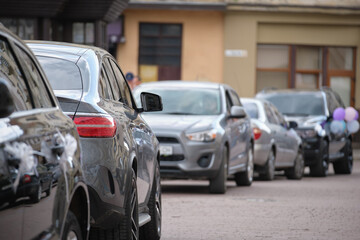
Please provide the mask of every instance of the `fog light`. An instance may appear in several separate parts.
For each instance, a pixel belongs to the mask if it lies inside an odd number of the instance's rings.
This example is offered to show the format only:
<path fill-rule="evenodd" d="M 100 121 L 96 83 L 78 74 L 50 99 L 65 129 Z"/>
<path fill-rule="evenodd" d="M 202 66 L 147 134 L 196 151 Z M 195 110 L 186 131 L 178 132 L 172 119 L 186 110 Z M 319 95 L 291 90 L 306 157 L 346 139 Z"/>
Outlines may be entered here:
<path fill-rule="evenodd" d="M 210 156 L 203 156 L 197 161 L 199 162 L 197 162 L 199 166 L 205 168 L 209 166 L 210 164 L 211 159 Z"/>

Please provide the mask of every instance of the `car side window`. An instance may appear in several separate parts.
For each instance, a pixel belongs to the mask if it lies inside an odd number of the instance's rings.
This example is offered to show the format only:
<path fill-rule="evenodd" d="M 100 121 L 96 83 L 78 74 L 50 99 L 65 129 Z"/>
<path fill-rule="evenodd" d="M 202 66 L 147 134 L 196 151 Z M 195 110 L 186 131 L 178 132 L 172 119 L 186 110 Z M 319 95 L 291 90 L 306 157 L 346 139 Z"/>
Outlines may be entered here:
<path fill-rule="evenodd" d="M 107 58 L 104 58 L 103 60 L 103 64 L 105 72 L 108 78 L 113 95 L 113 100 L 116 101 L 121 101 L 121 99 L 122 99 L 120 86 L 118 85 L 116 77 L 113 72 L 109 62 Z"/>
<path fill-rule="evenodd" d="M 16 61 L 7 41 L 1 38 L 0 39 L 0 77 L 8 82 L 13 88 L 13 98 L 16 110 L 21 111 L 25 110 L 32 109 L 32 105 L 30 95 L 28 91 L 24 77 Z"/>
<path fill-rule="evenodd" d="M 326 92 L 326 98 L 329 112 L 332 113 L 333 113 L 334 110 L 338 107 L 337 104 L 337 103 L 332 95 L 328 92 Z"/>
<path fill-rule="evenodd" d="M 44 80 L 34 62 L 28 54 L 20 47 L 16 45 L 15 45 L 17 50 L 25 64 L 24 70 L 26 69 L 28 73 L 28 83 L 31 90 L 34 103 L 36 108 L 50 108 L 55 106 L 53 102 L 52 98 L 49 93 L 49 91 L 44 82 Z"/>
<path fill-rule="evenodd" d="M 287 128 L 287 123 L 286 121 L 281 114 L 277 109 L 275 106 L 271 105 L 270 105 L 272 110 L 277 118 L 278 121 L 280 125 L 286 128 Z"/>
<path fill-rule="evenodd" d="M 230 96 L 232 101 L 235 106 L 242 106 L 239 98 L 235 91 L 230 91 L 229 94 L 230 92 Z"/>
<path fill-rule="evenodd" d="M 131 108 L 133 108 L 133 104 L 131 91 L 120 69 L 116 63 L 111 59 L 109 59 L 109 63 L 110 62 L 115 75 L 117 81 L 120 87 L 122 98 L 123 96 L 123 102 Z"/>
<path fill-rule="evenodd" d="M 99 83 L 98 91 L 100 96 L 105 99 L 109 99 L 107 100 L 113 99 L 113 98 L 111 90 L 107 76 L 104 71 L 103 66 L 101 69 Z"/>
<path fill-rule="evenodd" d="M 230 112 L 230 110 L 233 105 L 232 100 L 228 91 L 226 91 L 226 97 L 227 111 Z"/>
<path fill-rule="evenodd" d="M 264 104 L 265 111 L 268 121 L 273 124 L 278 124 L 278 122 L 275 115 L 274 114 L 270 108 L 270 106 L 268 104 Z"/>

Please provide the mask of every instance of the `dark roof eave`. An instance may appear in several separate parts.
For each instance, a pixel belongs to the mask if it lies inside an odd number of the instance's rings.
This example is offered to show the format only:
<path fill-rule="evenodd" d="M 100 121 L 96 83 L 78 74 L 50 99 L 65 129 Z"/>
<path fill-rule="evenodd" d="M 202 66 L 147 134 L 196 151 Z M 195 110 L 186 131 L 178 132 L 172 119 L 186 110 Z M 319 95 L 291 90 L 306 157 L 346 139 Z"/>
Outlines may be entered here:
<path fill-rule="evenodd" d="M 180 2 L 131 2 L 131 0 L 128 4 L 128 9 L 149 9 L 170 10 L 206 10 L 221 11 L 225 11 L 226 9 L 226 3 L 194 3 L 186 2 L 188 3 Z"/>

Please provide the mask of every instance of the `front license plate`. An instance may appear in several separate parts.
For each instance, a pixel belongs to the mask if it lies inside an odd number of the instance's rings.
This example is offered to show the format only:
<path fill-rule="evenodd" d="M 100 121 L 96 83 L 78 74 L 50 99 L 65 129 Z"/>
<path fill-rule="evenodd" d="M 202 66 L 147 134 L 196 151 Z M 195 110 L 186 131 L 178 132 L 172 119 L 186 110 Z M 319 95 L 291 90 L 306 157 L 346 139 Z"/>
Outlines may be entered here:
<path fill-rule="evenodd" d="M 173 154 L 173 150 L 172 146 L 164 146 L 160 145 L 160 155 L 164 155 L 166 156 L 171 155 Z"/>

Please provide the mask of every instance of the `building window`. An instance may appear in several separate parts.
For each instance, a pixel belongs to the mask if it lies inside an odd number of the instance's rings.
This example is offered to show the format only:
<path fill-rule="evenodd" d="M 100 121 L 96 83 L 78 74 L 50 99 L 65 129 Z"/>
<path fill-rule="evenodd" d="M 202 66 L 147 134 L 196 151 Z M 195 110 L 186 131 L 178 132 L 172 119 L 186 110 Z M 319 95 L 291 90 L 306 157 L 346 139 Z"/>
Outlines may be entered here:
<path fill-rule="evenodd" d="M 17 35 L 22 39 L 27 40 L 34 40 L 35 38 L 35 26 L 36 21 L 33 19 L 21 19 L 23 18 L 18 19 L 4 18 L 0 18 L 0 22 L 12 32 Z"/>
<path fill-rule="evenodd" d="M 289 56 L 290 50 L 289 46 L 281 45 L 258 45 L 257 54 L 257 79 L 256 90 L 260 91 L 266 88 L 287 88 L 289 85 L 289 77 L 290 71 Z"/>
<path fill-rule="evenodd" d="M 355 75 L 355 69 L 356 49 L 349 47 L 306 46 L 286 45 L 279 45 L 259 44 L 257 47 L 257 67 L 256 90 L 260 91 L 266 88 L 288 88 L 315 89 L 324 86 L 329 86 L 339 94 L 343 100 L 346 106 L 354 105 L 355 101 L 354 97 Z"/>
<path fill-rule="evenodd" d="M 322 85 L 320 76 L 322 68 L 322 48 L 318 47 L 296 46 L 295 61 L 296 68 L 295 81 L 295 88 L 306 89 L 313 89 L 317 88 Z"/>
<path fill-rule="evenodd" d="M 181 58 L 182 36 L 182 24 L 164 24 L 142 23 L 140 25 L 139 62 L 139 70 L 142 81 L 173 80 L 181 80 Z"/>
<path fill-rule="evenodd" d="M 72 34 L 72 42 L 80 44 L 94 45 L 95 43 L 95 28 L 94 23 L 90 23 L 76 22 L 77 23 L 73 23 Z"/>

